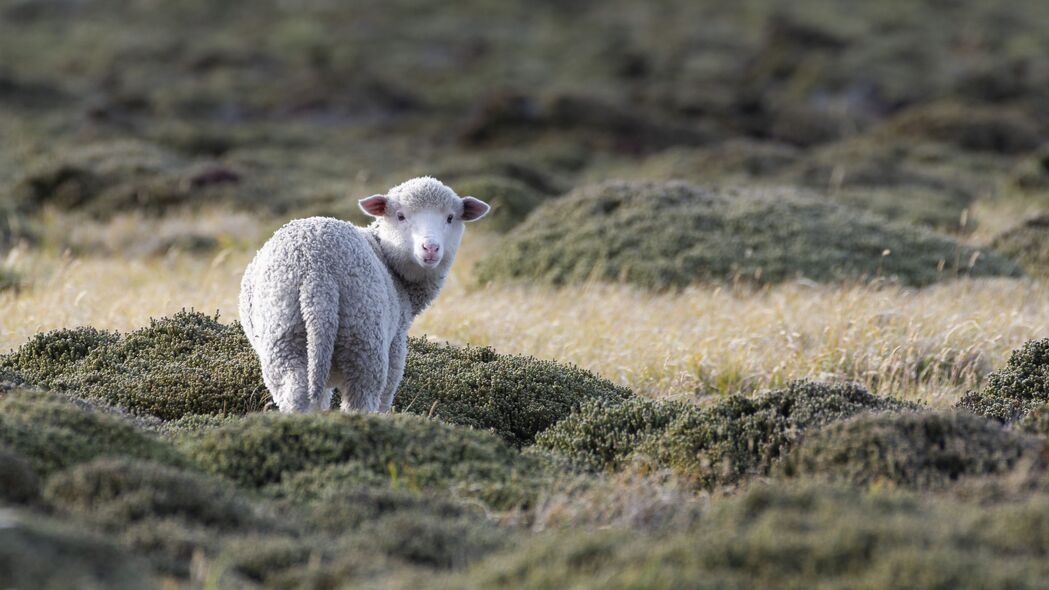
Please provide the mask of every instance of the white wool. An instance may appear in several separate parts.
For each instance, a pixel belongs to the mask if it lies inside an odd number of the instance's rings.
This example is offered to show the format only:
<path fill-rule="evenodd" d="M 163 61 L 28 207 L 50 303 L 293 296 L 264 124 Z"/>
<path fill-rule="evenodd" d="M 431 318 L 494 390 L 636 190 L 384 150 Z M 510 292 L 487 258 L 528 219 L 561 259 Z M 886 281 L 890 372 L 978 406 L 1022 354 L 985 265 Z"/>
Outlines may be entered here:
<path fill-rule="evenodd" d="M 463 231 L 463 222 L 482 218 L 489 208 L 477 199 L 458 197 L 451 189 L 430 177 L 409 180 L 386 193 L 362 200 L 385 210 L 371 211 L 378 219 L 365 229 L 334 218 L 315 217 L 289 222 L 263 245 L 245 271 L 241 286 L 239 311 L 244 330 L 261 363 L 264 381 L 278 407 L 286 413 L 329 409 L 333 386 L 341 390 L 343 410 L 389 411 L 403 374 L 407 348 L 407 334 L 411 321 L 436 298 L 457 252 Z"/>

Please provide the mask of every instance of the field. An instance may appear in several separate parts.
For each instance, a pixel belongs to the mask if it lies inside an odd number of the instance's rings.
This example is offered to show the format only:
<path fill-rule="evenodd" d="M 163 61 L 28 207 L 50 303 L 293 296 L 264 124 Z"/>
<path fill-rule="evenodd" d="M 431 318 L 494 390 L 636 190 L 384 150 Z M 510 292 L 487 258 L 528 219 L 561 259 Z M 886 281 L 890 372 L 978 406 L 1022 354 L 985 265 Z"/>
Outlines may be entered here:
<path fill-rule="evenodd" d="M 255 2 L 0 1 L 0 586 L 15 588 L 409 588 L 892 588 L 1049 588 L 1049 120 L 1049 6 L 1023 0 L 854 3 L 845 0 L 598 2 Z M 423 173 L 494 205 L 491 216 L 470 226 L 442 295 L 412 324 L 407 372 L 390 415 L 276 413 L 236 314 L 241 274 L 259 246 L 288 219 L 322 214 L 367 224 L 356 200 Z"/>

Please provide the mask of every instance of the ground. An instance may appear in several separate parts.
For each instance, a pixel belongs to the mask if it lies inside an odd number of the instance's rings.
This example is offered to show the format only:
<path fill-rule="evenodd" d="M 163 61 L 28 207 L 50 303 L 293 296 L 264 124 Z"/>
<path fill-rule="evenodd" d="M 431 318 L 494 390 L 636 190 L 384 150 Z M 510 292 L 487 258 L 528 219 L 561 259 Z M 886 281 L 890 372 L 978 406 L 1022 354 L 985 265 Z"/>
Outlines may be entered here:
<path fill-rule="evenodd" d="M 181 3 L 0 0 L 0 456 L 0 586 L 25 587 L 751 587 L 1048 587 L 1049 293 L 1041 227 L 1049 211 L 1049 11 L 1037 1 L 857 4 L 840 0 L 708 2 L 527 2 Z M 412 327 L 406 376 L 392 415 L 283 416 L 266 409 L 268 396 L 237 320 L 236 303 L 242 270 L 265 239 L 290 218 L 325 214 L 364 224 L 355 200 L 424 173 L 494 204 L 492 217 L 469 226 L 448 284 Z"/>

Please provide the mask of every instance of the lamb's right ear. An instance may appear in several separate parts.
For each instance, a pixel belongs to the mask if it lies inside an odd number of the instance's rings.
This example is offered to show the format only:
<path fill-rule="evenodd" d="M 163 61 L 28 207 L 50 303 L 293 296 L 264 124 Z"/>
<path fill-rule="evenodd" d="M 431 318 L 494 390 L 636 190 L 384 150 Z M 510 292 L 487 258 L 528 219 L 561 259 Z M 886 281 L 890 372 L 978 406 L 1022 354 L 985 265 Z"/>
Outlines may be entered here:
<path fill-rule="evenodd" d="M 387 202 L 387 197 L 381 194 L 377 194 L 366 198 L 359 200 L 359 205 L 362 211 L 371 216 L 376 217 L 381 217 L 386 214 Z"/>

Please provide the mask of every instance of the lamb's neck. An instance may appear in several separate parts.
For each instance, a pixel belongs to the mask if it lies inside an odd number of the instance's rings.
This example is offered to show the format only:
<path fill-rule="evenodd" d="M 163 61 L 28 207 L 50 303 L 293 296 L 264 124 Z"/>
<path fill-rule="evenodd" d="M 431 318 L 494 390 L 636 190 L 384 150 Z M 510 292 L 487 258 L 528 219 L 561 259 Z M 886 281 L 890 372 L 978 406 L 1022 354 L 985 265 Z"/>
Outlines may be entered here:
<path fill-rule="evenodd" d="M 446 277 L 444 273 L 420 280 L 412 281 L 407 280 L 401 275 L 394 273 L 394 279 L 398 286 L 407 296 L 411 306 L 411 312 L 413 318 L 426 309 L 437 297 Z"/>
<path fill-rule="evenodd" d="M 436 298 L 446 279 L 451 261 L 446 258 L 434 271 L 422 269 L 411 260 L 406 260 L 396 252 L 390 252 L 385 246 L 374 228 L 370 228 L 378 246 L 378 253 L 386 265 L 397 288 L 407 296 L 411 307 L 411 314 L 413 318 L 426 309 Z"/>

